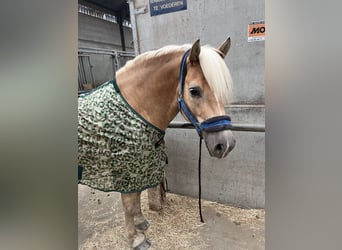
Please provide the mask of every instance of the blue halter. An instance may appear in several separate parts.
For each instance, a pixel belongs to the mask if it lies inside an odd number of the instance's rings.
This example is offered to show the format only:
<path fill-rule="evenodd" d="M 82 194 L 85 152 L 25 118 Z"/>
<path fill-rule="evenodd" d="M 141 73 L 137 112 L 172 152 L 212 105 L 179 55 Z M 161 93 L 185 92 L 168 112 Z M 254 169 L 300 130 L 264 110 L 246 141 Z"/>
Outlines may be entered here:
<path fill-rule="evenodd" d="M 214 132 L 231 129 L 232 128 L 231 119 L 229 116 L 218 116 L 210 118 L 206 120 L 199 124 L 196 118 L 190 110 L 185 102 L 183 98 L 183 91 L 184 83 L 187 71 L 186 62 L 188 55 L 189 57 L 190 49 L 184 53 L 180 66 L 180 77 L 179 75 L 180 80 L 179 93 L 178 102 L 179 110 L 183 112 L 184 114 L 189 120 L 195 128 L 197 132 L 200 137 L 202 136 L 202 131 L 210 132 Z"/>

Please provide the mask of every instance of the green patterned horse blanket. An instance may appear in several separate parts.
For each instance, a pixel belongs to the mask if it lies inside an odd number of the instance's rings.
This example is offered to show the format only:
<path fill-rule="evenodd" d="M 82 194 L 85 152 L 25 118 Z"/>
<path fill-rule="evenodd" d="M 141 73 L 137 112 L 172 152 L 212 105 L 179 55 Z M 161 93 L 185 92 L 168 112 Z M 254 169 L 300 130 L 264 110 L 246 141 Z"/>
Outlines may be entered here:
<path fill-rule="evenodd" d="M 78 162 L 82 170 L 82 176 L 78 182 L 103 191 L 136 192 L 152 187 L 157 186 L 162 180 L 167 159 L 165 147 L 163 139 L 165 132 L 152 125 L 137 113 L 133 109 L 122 95 L 114 79 L 101 85 L 94 90 L 90 92 L 80 95 L 78 99 Z"/>

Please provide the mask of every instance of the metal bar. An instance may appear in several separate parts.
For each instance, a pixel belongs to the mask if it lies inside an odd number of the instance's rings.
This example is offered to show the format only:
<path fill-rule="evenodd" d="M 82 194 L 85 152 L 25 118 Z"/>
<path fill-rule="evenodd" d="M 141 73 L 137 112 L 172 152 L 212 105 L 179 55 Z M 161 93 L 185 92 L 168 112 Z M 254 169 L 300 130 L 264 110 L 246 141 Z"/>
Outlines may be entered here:
<path fill-rule="evenodd" d="M 80 59 L 80 67 L 81 71 L 80 69 L 81 74 L 80 74 L 81 76 L 81 80 L 82 88 L 83 90 L 83 86 L 86 82 L 87 77 L 86 76 L 85 66 L 84 57 L 79 57 Z"/>
<path fill-rule="evenodd" d="M 134 2 L 133 0 L 130 0 L 128 1 L 129 5 L 130 14 L 131 24 L 132 32 L 134 48 L 135 56 L 139 55 L 140 48 L 139 47 L 138 39 L 138 35 L 136 19 L 136 15 L 135 11 Z"/>
<path fill-rule="evenodd" d="M 123 22 L 122 13 L 121 11 L 117 13 L 117 18 L 119 27 L 121 42 L 121 46 L 123 51 L 126 51 L 125 40 L 124 32 L 123 27 Z"/>
<path fill-rule="evenodd" d="M 78 88 L 79 90 L 83 90 L 84 88 L 83 84 L 94 84 L 94 79 L 92 70 L 92 66 L 90 62 L 90 55 L 85 55 L 79 54 L 78 57 Z"/>
<path fill-rule="evenodd" d="M 233 124 L 231 130 L 233 131 L 237 131 L 256 132 L 265 132 L 265 126 L 260 124 L 252 124 L 254 125 L 246 124 Z M 189 129 L 194 129 L 194 126 L 190 123 L 186 123 L 174 122 L 169 124 L 168 128 L 172 128 Z"/>
<path fill-rule="evenodd" d="M 97 54 L 111 55 L 115 55 L 115 53 L 116 53 L 122 56 L 135 57 L 135 56 L 134 52 L 125 51 L 113 50 L 100 49 L 92 48 L 79 48 L 78 51 L 80 53 Z"/>

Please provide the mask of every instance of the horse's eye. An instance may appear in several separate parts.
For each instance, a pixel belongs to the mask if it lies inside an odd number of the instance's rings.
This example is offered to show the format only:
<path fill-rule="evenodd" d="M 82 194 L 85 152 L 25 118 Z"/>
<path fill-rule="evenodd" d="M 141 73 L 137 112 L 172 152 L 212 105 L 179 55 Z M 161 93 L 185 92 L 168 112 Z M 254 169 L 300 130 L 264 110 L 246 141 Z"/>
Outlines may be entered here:
<path fill-rule="evenodd" d="M 198 87 L 191 87 L 193 88 L 189 88 L 190 93 L 192 97 L 198 98 L 202 97 L 202 92 L 200 88 Z"/>

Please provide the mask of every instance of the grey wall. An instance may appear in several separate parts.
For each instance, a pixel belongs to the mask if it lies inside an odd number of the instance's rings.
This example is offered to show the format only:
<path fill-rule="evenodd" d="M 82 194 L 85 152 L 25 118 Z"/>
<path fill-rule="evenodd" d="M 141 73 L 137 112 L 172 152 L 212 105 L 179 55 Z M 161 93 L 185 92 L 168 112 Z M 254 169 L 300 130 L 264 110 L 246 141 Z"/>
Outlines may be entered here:
<path fill-rule="evenodd" d="M 118 24 L 110 22 L 84 14 L 78 12 L 78 48 L 95 48 L 115 50 L 122 50 L 121 45 L 119 26 Z M 124 27 L 124 32 L 126 48 L 127 51 L 133 51 L 133 45 L 132 32 L 130 28 Z"/>
<path fill-rule="evenodd" d="M 263 124 L 265 120 L 264 75 L 264 41 L 247 43 L 247 27 L 250 22 L 264 20 L 264 0 L 249 0 L 245 1 L 233 0 L 215 0 L 211 1 L 201 0 L 193 1 L 187 0 L 187 10 L 150 17 L 148 0 L 133 0 L 135 10 L 145 6 L 148 12 L 136 15 L 138 51 L 143 52 L 161 47 L 165 45 L 191 43 L 200 37 L 202 44 L 218 45 L 229 35 L 232 40 L 231 50 L 225 60 L 230 70 L 234 83 L 234 96 L 231 106 L 226 108 L 227 113 L 231 116 L 234 123 Z M 257 208 L 265 206 L 265 140 L 264 133 L 240 132 L 235 132 L 237 143 L 236 147 L 227 158 L 221 160 L 210 158 L 204 146 L 202 160 L 202 197 L 211 200 L 234 204 L 239 206 Z M 194 130 L 168 129 L 166 135 L 166 144 L 168 149 L 169 163 L 166 173 L 170 190 L 174 192 L 197 197 L 197 180 L 198 137 Z M 174 120 L 183 121 L 179 116 Z"/>

